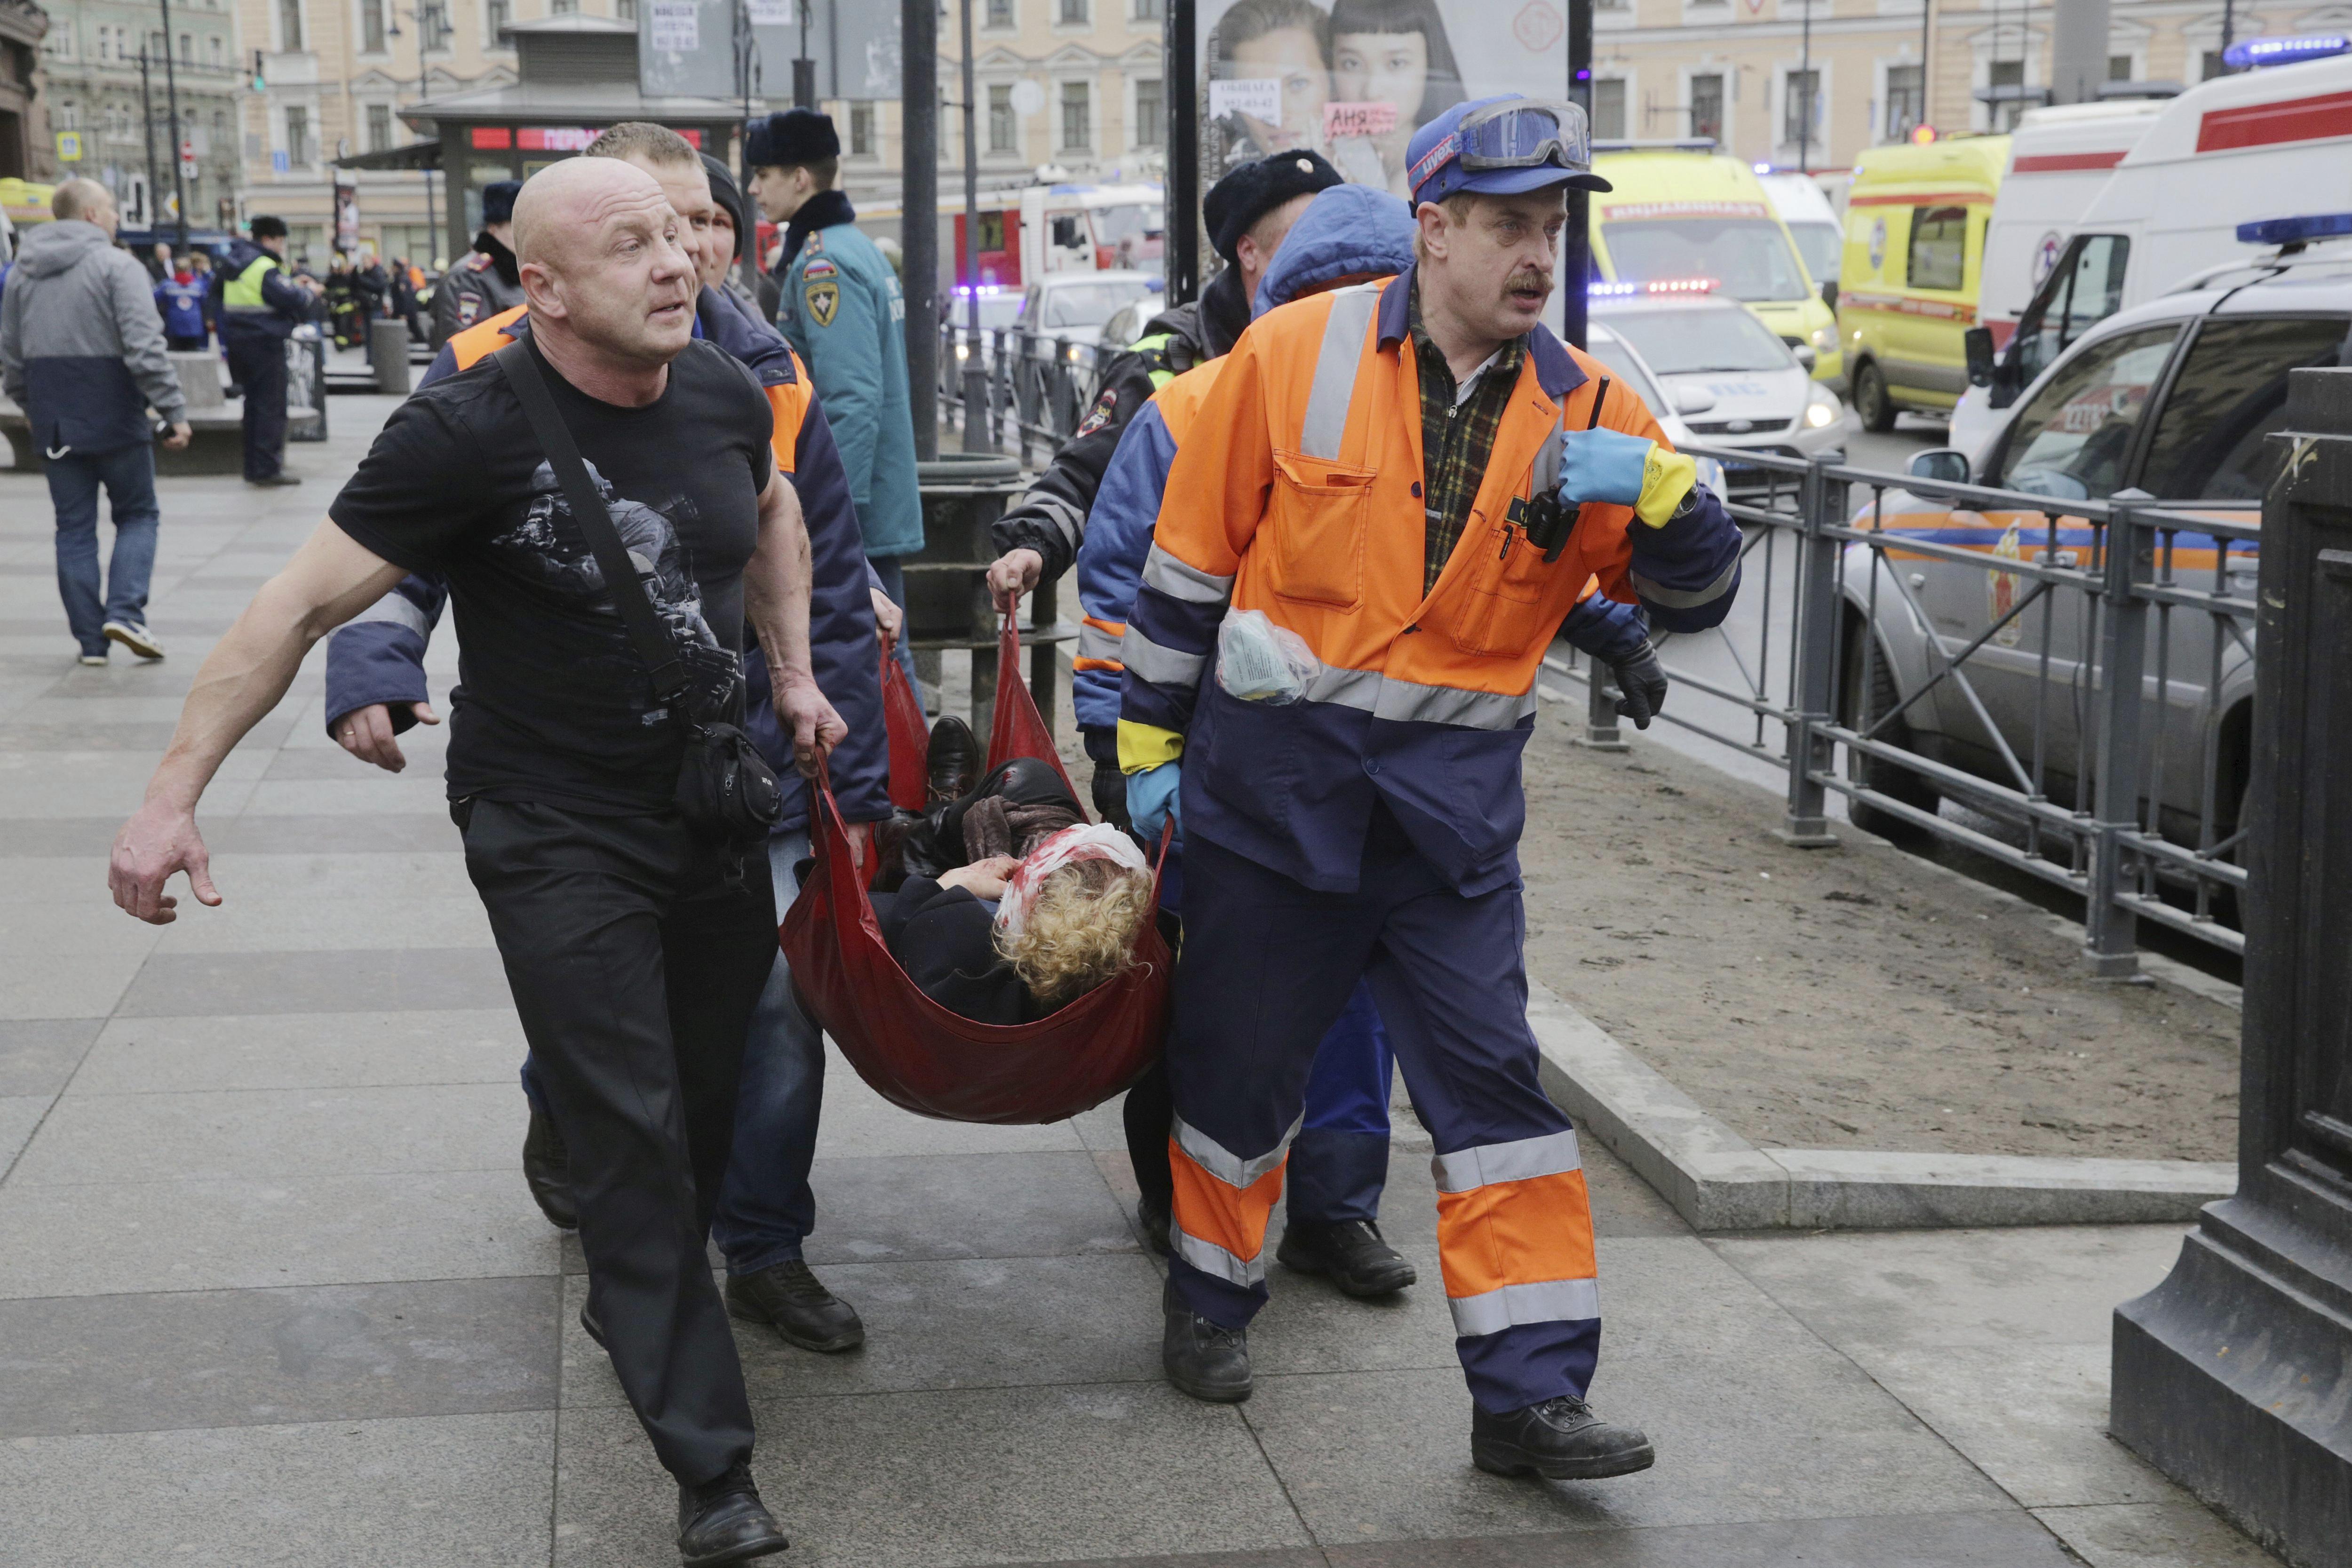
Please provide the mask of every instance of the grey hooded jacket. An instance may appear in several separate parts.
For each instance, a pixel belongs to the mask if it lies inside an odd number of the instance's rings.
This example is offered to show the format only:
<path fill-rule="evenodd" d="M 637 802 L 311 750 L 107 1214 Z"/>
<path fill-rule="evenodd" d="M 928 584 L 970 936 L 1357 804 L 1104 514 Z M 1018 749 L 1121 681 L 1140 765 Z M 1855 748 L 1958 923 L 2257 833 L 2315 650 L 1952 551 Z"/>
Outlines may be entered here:
<path fill-rule="evenodd" d="M 173 424 L 185 419 L 184 396 L 167 351 L 146 269 L 92 223 L 62 219 L 21 233 L 17 259 L 0 295 L 0 388 L 29 416 L 34 440 L 50 456 L 110 452 L 152 439 L 147 406 Z"/>

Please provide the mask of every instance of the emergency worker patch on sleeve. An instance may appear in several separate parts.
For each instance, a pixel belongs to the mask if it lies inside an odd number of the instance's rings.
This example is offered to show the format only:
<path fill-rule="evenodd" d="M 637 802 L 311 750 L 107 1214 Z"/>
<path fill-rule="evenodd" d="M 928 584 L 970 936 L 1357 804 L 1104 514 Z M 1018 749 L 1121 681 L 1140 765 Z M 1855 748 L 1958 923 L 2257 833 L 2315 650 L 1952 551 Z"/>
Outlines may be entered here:
<path fill-rule="evenodd" d="M 839 286 L 835 280 L 826 279 L 806 284 L 804 297 L 811 317 L 818 327 L 829 327 L 836 314 L 839 302 Z"/>
<path fill-rule="evenodd" d="M 1105 388 L 1092 408 L 1074 433 L 1074 438 L 1087 436 L 1105 427 L 1116 416 L 1118 405 L 1118 393 L 1114 388 Z"/>
<path fill-rule="evenodd" d="M 472 293 L 460 296 L 457 311 L 458 320 L 460 327 L 472 325 L 479 314 L 482 303 L 480 297 Z"/>

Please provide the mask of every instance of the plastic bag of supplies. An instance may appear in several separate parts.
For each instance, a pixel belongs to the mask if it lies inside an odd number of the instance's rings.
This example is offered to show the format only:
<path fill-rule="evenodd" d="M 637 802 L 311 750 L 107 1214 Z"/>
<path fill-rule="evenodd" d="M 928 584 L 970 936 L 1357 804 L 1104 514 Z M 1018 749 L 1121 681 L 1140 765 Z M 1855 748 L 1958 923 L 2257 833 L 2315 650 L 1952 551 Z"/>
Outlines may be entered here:
<path fill-rule="evenodd" d="M 1309 685 L 1323 668 L 1304 639 L 1295 633 L 1275 626 L 1263 611 L 1229 612 L 1219 627 L 1217 679 L 1223 690 L 1241 700 L 1286 706 L 1305 700 Z"/>

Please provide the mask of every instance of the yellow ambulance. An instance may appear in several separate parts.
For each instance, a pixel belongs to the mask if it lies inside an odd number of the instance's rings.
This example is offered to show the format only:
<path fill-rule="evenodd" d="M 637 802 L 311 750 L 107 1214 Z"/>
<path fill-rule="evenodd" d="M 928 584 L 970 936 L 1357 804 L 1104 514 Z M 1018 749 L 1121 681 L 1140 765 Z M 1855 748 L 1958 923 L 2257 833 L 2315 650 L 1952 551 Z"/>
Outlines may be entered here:
<path fill-rule="evenodd" d="M 1849 372 L 1851 401 L 1866 429 L 1890 430 L 1900 410 L 1948 414 L 1968 385 L 1964 335 L 1977 321 L 1986 230 L 2011 150 L 2008 135 L 1985 135 L 1871 149 L 1860 155 L 1849 195 L 1836 317 Z"/>
<path fill-rule="evenodd" d="M 1608 281 L 1649 282 L 1687 278 L 1713 279 L 1715 294 L 1739 299 L 1798 354 L 1816 380 L 1833 381 L 1843 374 L 1835 317 L 1804 267 L 1800 251 L 1749 165 L 1703 142 L 1595 148 L 1593 170 L 1612 182 L 1612 191 L 1590 198 L 1591 240 L 1595 265 Z"/>

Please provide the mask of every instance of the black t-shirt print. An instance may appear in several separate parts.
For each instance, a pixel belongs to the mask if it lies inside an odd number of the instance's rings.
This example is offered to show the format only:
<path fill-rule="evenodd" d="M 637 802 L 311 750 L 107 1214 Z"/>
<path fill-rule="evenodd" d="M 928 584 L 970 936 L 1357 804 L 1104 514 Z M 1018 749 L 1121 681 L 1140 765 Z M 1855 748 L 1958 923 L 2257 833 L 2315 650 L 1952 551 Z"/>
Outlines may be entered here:
<path fill-rule="evenodd" d="M 449 796 L 533 801 L 598 812 L 658 811 L 672 804 L 683 741 L 668 708 L 658 703 L 584 537 L 504 374 L 488 360 L 418 393 L 395 411 L 329 514 L 356 542 L 395 565 L 446 577 L 460 644 L 460 684 L 454 696 L 447 782 Z M 677 641 L 692 681 L 682 700 L 698 718 L 740 718 L 743 569 L 758 542 L 758 497 L 773 475 L 772 409 L 749 371 L 721 351 L 698 339 L 671 363 L 664 396 L 644 408 L 619 408 L 580 394 L 531 350 L 659 613 Z"/>

